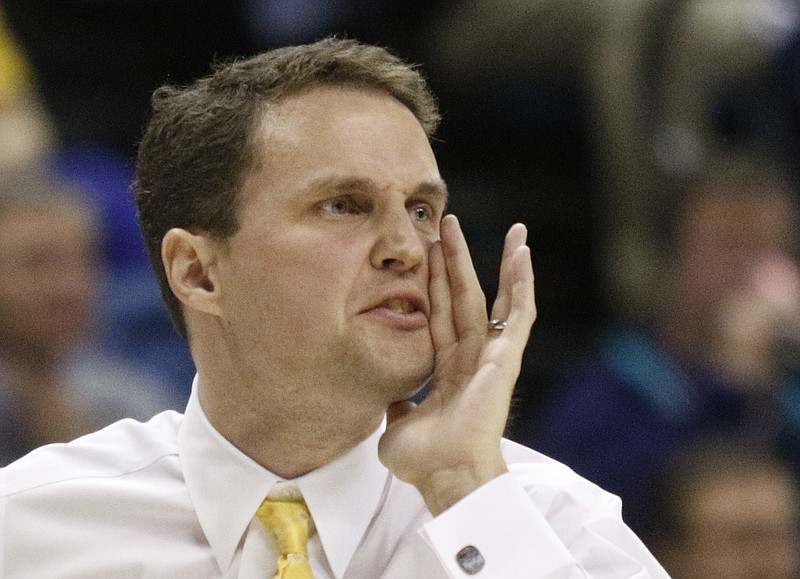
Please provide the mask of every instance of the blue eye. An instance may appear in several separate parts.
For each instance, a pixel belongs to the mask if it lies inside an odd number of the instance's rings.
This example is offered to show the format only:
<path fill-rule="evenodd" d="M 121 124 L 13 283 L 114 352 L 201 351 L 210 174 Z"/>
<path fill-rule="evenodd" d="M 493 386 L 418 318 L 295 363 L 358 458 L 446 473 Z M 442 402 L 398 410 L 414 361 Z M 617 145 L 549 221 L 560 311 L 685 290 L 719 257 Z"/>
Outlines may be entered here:
<path fill-rule="evenodd" d="M 420 205 L 410 208 L 409 214 L 412 220 L 419 222 L 424 222 L 430 220 L 431 216 L 431 212 L 430 208 L 424 205 Z"/>
<path fill-rule="evenodd" d="M 344 215 L 356 213 L 358 212 L 358 208 L 350 200 L 339 198 L 327 201 L 320 206 L 323 211 L 335 215 Z"/>

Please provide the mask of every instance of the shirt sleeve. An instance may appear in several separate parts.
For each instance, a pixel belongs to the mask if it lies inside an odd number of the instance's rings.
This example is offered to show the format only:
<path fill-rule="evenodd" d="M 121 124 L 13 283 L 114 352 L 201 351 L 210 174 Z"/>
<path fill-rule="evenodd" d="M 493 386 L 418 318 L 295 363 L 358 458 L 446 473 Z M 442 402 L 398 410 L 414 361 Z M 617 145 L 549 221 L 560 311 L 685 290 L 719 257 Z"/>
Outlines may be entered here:
<path fill-rule="evenodd" d="M 668 578 L 667 574 L 634 533 L 622 522 L 619 499 L 576 476 L 566 485 L 555 486 L 526 483 L 524 471 L 505 474 L 489 482 L 425 525 L 419 532 L 434 551 L 451 577 L 460 579 L 468 577 L 516 579 L 555 578 L 629 579 Z"/>

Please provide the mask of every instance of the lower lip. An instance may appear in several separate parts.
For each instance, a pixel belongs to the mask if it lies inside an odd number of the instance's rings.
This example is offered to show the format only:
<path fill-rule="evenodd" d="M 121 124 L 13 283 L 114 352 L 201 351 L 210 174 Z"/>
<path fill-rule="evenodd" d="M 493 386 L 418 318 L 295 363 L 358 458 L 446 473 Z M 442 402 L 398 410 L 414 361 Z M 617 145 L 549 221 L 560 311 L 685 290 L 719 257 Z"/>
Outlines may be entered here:
<path fill-rule="evenodd" d="M 423 312 L 419 311 L 408 313 L 401 312 L 386 308 L 378 307 L 365 312 L 365 314 L 377 318 L 393 328 L 405 330 L 416 330 L 426 328 L 428 324 L 427 318 Z"/>

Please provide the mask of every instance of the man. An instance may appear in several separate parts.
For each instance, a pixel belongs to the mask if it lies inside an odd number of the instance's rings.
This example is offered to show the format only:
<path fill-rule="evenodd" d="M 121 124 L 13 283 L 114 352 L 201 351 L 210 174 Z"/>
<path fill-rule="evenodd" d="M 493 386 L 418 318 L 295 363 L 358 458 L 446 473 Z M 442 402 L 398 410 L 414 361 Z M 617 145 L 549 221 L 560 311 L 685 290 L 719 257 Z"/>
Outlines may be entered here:
<path fill-rule="evenodd" d="M 307 46 L 282 49 L 228 65 L 186 89 L 162 88 L 153 96 L 154 114 L 140 146 L 136 191 L 141 221 L 175 324 L 188 339 L 198 372 L 185 416 L 165 412 L 144 425 L 125 421 L 67 447 L 46 448 L 7 468 L 0 479 L 5 576 L 267 577 L 349 578 L 466 577 L 664 577 L 662 568 L 621 520 L 618 500 L 537 453 L 502 440 L 509 402 L 535 312 L 532 268 L 523 225 L 510 228 L 503 253 L 499 294 L 487 328 L 486 305 L 456 218 L 444 215 L 447 194 L 428 141 L 439 119 L 434 102 L 419 74 L 380 48 L 331 39 Z M 420 405 L 407 402 L 429 379 L 430 394 Z M 294 524 L 276 529 L 270 520 L 286 509 Z M 284 544 L 291 535 L 301 537 L 291 548 Z"/>
<path fill-rule="evenodd" d="M 172 406 L 162 384 L 143 375 L 140 369 L 110 354 L 95 334 L 98 325 L 97 312 L 103 277 L 97 219 L 91 206 L 77 191 L 48 173 L 38 164 L 16 168 L 5 168 L 0 174 L 0 466 L 4 466 L 45 443 L 66 442 L 125 417 L 145 418 Z"/>
<path fill-rule="evenodd" d="M 658 537 L 653 543 L 673 577 L 679 579 L 794 579 L 800 574 L 800 537 L 799 533 L 800 497 L 794 476 L 783 462 L 761 452 L 755 452 L 740 441 L 727 439 L 701 442 L 685 451 L 671 465 L 655 508 L 660 511 Z"/>
<path fill-rule="evenodd" d="M 650 506 L 659 499 L 661 481 L 673 457 L 707 437 L 737 436 L 767 454 L 778 452 L 800 474 L 800 383 L 798 347 L 800 340 L 800 264 L 797 260 L 799 221 L 795 195 L 781 168 L 763 160 L 736 153 L 714 161 L 675 194 L 664 220 L 661 283 L 654 293 L 649 318 L 633 325 L 620 316 L 585 361 L 569 374 L 539 422 L 539 431 L 521 440 L 569 465 L 576 471 L 622 498 L 628 524 L 643 537 L 656 521 L 650 515 Z"/>

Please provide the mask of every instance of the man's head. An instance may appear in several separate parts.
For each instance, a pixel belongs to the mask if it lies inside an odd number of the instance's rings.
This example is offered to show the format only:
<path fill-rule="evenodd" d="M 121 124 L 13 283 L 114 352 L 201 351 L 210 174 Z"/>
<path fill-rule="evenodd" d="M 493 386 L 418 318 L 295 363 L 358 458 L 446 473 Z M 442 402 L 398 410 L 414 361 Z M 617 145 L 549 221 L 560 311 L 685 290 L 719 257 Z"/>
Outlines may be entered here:
<path fill-rule="evenodd" d="M 691 182 L 675 190 L 663 220 L 662 248 L 661 319 L 656 322 L 666 323 L 672 333 L 680 332 L 690 353 L 697 356 L 705 356 L 707 346 L 713 342 L 718 333 L 722 315 L 721 310 L 730 299 L 752 286 L 760 264 L 773 261 L 796 263 L 798 246 L 798 208 L 791 181 L 781 166 L 748 155 L 730 154 L 711 164 Z"/>
<path fill-rule="evenodd" d="M 800 570 L 800 528 L 800 496 L 793 476 L 784 464 L 758 450 L 751 450 L 739 444 L 715 441 L 696 447 L 676 461 L 665 485 L 658 521 L 661 527 L 661 535 L 653 539 L 667 569 L 677 579 L 795 578 Z"/>
<path fill-rule="evenodd" d="M 437 120 L 435 104 L 419 74 L 383 50 L 347 41 L 328 40 L 305 47 L 283 49 L 227 66 L 185 90 L 163 89 L 155 94 L 155 114 L 142 142 L 136 188 L 143 228 L 177 324 L 185 329 L 204 388 L 205 406 L 217 423 L 224 421 L 212 407 L 215 402 L 225 406 L 220 415 L 244 410 L 259 417 L 276 406 L 301 405 L 287 417 L 309 416 L 309 421 L 344 408 L 361 408 L 373 423 L 391 402 L 413 395 L 433 369 L 433 350 L 429 326 L 428 255 L 437 238 L 447 196 L 429 140 Z"/>
<path fill-rule="evenodd" d="M 91 313 L 99 288 L 98 233 L 93 212 L 85 200 L 64 183 L 35 170 L 5 171 L 0 180 L 0 343 L 4 351 L 13 355 L 57 357 L 85 339 L 90 326 Z"/>
<path fill-rule="evenodd" d="M 742 156 L 732 156 L 721 159 L 689 185 L 677 199 L 673 226 L 671 251 L 675 267 L 673 271 L 681 288 L 683 299 L 695 302 L 698 308 L 707 308 L 744 283 L 752 267 L 766 256 L 778 254 L 796 257 L 798 237 L 798 213 L 790 182 L 783 170 L 773 164 Z"/>
<path fill-rule="evenodd" d="M 187 330 L 180 303 L 170 289 L 162 266 L 161 247 L 164 236 L 172 227 L 204 232 L 218 239 L 225 239 L 237 231 L 239 194 L 247 175 L 259 166 L 268 153 L 259 130 L 270 110 L 289 97 L 314 87 L 339 86 L 382 91 L 396 99 L 413 113 L 430 138 L 440 121 L 437 106 L 426 84 L 417 71 L 383 49 L 347 40 L 327 39 L 310 45 L 284 48 L 217 67 L 214 73 L 186 88 L 162 87 L 153 94 L 153 116 L 140 144 L 135 189 L 142 229 L 171 316 L 178 330 L 186 337 Z"/>

